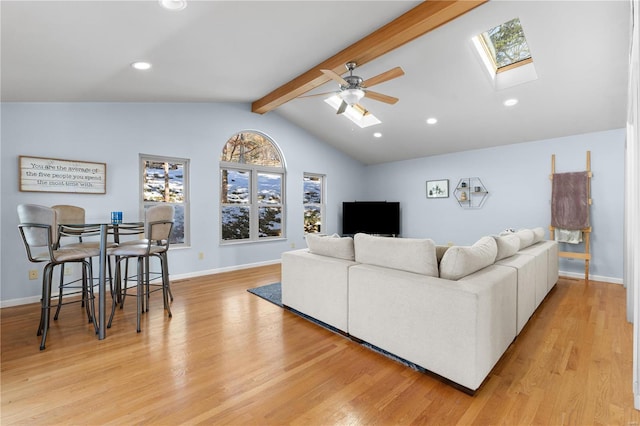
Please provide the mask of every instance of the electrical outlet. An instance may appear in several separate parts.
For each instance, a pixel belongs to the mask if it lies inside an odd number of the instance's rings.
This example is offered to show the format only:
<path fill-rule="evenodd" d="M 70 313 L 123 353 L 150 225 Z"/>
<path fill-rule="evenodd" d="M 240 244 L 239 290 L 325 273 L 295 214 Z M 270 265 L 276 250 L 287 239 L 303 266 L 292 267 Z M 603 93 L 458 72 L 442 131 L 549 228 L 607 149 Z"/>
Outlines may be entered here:
<path fill-rule="evenodd" d="M 67 276 L 72 274 L 72 267 L 70 266 L 65 266 L 64 271 L 64 275 Z"/>
<path fill-rule="evenodd" d="M 291 248 L 294 249 L 296 245 L 295 242 L 292 242 L 290 245 Z"/>
<path fill-rule="evenodd" d="M 29 280 L 34 280 L 38 279 L 38 271 L 34 269 L 30 270 L 29 269 L 28 277 L 29 275 Z"/>
<path fill-rule="evenodd" d="M 199 260 L 203 260 L 204 258 L 204 254 L 203 252 L 199 252 L 198 254 L 198 258 Z"/>

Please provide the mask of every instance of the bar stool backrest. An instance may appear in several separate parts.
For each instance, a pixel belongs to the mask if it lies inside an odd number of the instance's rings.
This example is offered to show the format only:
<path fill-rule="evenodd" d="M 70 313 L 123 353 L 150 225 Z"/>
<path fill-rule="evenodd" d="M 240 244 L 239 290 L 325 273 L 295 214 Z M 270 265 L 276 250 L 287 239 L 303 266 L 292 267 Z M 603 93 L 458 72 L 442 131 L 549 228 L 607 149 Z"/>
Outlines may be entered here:
<path fill-rule="evenodd" d="M 55 210 L 57 214 L 57 219 L 59 224 L 85 224 L 85 209 L 81 207 L 70 205 L 55 205 L 50 208 Z"/>
<path fill-rule="evenodd" d="M 169 239 L 175 210 L 173 205 L 155 205 L 147 209 L 145 213 L 145 219 L 147 238 L 152 241 L 156 241 L 161 242 Z"/>
<path fill-rule="evenodd" d="M 57 237 L 57 223 L 56 212 L 51 208 L 44 206 L 32 204 L 19 204 L 17 210 L 20 224 L 36 224 L 45 226 L 30 226 L 22 228 L 25 242 L 30 248 L 47 247 L 56 243 Z"/>
<path fill-rule="evenodd" d="M 50 208 L 56 211 L 57 223 L 58 225 L 79 224 L 85 224 L 85 209 L 79 206 L 67 205 L 55 205 Z M 61 226 L 59 230 L 55 230 L 53 231 L 59 235 L 57 237 L 61 240 L 61 236 L 68 237 L 77 237 L 80 242 L 82 241 L 82 235 L 86 236 L 90 235 L 87 231 L 87 229 L 74 228 Z M 99 234 L 96 229 L 91 235 Z"/>

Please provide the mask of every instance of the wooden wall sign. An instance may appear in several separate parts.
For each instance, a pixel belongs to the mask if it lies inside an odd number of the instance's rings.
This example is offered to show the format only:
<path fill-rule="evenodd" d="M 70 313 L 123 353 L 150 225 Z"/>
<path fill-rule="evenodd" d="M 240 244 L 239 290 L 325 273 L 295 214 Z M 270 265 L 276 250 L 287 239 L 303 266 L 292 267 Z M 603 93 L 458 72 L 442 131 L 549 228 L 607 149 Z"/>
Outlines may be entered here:
<path fill-rule="evenodd" d="M 29 192 L 60 192 L 69 193 L 106 194 L 106 163 L 100 163 L 25 156 L 19 156 L 19 171 L 20 175 L 19 182 L 19 190 Z"/>

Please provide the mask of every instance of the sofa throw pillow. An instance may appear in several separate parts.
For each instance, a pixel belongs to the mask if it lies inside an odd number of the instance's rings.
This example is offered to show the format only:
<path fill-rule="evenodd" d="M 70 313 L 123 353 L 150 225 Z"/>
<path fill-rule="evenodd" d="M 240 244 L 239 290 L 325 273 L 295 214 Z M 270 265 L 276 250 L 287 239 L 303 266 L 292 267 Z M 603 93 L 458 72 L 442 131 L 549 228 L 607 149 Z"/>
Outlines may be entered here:
<path fill-rule="evenodd" d="M 509 257 L 515 254 L 520 248 L 520 238 L 514 234 L 506 234 L 499 236 L 494 236 L 495 242 L 496 240 L 497 250 L 496 261 Z"/>
<path fill-rule="evenodd" d="M 514 235 L 518 236 L 520 240 L 520 246 L 519 248 L 520 250 L 524 248 L 528 247 L 533 244 L 534 238 L 534 232 L 529 229 L 522 229 L 517 231 Z"/>
<path fill-rule="evenodd" d="M 406 271 L 424 275 L 438 277 L 438 270 L 435 243 L 430 239 L 397 238 L 391 237 L 380 237 L 359 233 L 354 236 L 355 253 L 357 262 Z"/>
<path fill-rule="evenodd" d="M 545 232 L 544 228 L 540 227 L 537 227 L 532 229 L 532 231 L 534 235 L 533 244 L 534 244 L 543 240 L 545 236 Z"/>
<path fill-rule="evenodd" d="M 440 277 L 446 279 L 457 280 L 494 263 L 497 253 L 497 245 L 496 240 L 492 237 L 483 237 L 471 246 L 454 246 L 449 248 L 445 253 L 440 263 Z"/>
<path fill-rule="evenodd" d="M 355 259 L 353 238 L 349 237 L 341 237 L 336 234 L 330 236 L 310 233 L 306 235 L 306 240 L 310 253 L 353 261 Z"/>
<path fill-rule="evenodd" d="M 439 264 L 446 251 L 450 248 L 450 246 L 438 245 L 436 245 L 436 256 L 438 264 Z"/>

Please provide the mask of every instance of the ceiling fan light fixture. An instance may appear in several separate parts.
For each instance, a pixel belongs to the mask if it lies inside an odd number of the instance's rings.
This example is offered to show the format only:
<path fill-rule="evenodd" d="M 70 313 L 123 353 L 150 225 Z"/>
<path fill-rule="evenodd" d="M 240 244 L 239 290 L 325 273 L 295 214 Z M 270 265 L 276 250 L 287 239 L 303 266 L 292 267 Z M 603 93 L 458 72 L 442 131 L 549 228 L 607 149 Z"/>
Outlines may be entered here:
<path fill-rule="evenodd" d="M 381 123 L 381 121 L 371 113 L 364 114 L 360 111 L 352 106 L 347 106 L 342 116 L 344 116 L 360 127 L 364 128 Z M 335 94 L 324 100 L 324 102 L 330 105 L 333 109 L 337 111 L 340 107 L 340 106 L 344 100 L 337 94 Z"/>
<path fill-rule="evenodd" d="M 359 89 L 346 89 L 339 93 L 340 98 L 346 102 L 349 106 L 359 103 L 362 98 L 363 98 L 365 94 L 363 90 Z"/>
<path fill-rule="evenodd" d="M 160 5 L 164 8 L 171 11 L 180 11 L 186 8 L 187 4 L 186 0 L 159 0 Z"/>

